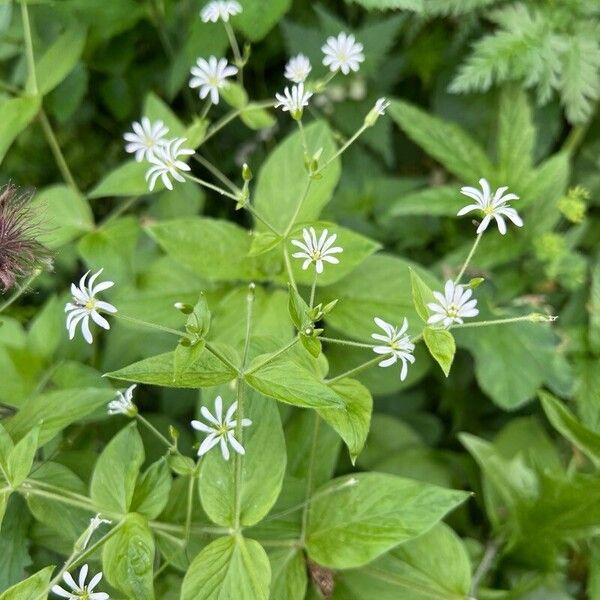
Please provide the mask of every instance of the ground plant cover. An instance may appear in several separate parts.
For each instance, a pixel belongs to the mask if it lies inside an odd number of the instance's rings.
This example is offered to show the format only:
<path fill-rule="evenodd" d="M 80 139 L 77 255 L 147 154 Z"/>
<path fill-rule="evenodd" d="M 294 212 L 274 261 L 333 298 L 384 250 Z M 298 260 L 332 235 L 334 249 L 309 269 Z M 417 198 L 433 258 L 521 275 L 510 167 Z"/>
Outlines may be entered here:
<path fill-rule="evenodd" d="M 475 600 L 600 600 L 600 116 L 600 4 L 593 0 L 0 0 L 0 600 Z"/>

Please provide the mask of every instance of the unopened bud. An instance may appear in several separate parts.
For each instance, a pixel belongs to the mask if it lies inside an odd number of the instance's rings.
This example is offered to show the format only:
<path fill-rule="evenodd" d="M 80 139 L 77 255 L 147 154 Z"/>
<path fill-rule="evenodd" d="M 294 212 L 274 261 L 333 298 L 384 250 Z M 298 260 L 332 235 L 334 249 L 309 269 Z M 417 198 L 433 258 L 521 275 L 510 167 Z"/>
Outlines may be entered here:
<path fill-rule="evenodd" d="M 242 177 L 244 181 L 248 182 L 252 180 L 253 176 L 252 170 L 250 168 L 247 163 L 244 163 L 242 167 Z"/>
<path fill-rule="evenodd" d="M 466 287 L 468 288 L 475 289 L 481 285 L 485 280 L 485 278 L 479 277 L 475 278 L 472 278 L 469 282 Z"/>
<path fill-rule="evenodd" d="M 372 127 L 377 121 L 379 117 L 385 115 L 385 110 L 390 106 L 390 102 L 384 97 L 378 99 L 375 105 L 371 110 L 366 116 L 364 122 L 367 127 Z"/>
<path fill-rule="evenodd" d="M 533 322 L 553 322 L 557 320 L 559 316 L 553 315 L 546 315 L 539 313 L 532 313 L 534 314 L 530 315 L 530 320 Z"/>
<path fill-rule="evenodd" d="M 194 310 L 192 305 L 185 303 L 180 302 L 176 302 L 174 305 L 175 308 L 184 314 L 187 315 L 191 314 Z"/>

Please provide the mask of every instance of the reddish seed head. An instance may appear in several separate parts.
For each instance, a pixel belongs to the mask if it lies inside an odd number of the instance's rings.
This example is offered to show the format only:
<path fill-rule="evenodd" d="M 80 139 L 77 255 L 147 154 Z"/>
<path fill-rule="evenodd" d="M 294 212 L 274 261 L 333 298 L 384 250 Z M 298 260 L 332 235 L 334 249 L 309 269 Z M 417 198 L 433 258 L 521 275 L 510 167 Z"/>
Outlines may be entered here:
<path fill-rule="evenodd" d="M 22 193 L 15 185 L 9 184 L 0 189 L 0 285 L 5 292 L 14 286 L 18 279 L 31 275 L 36 268 L 50 267 L 52 263 L 49 250 L 36 239 L 40 232 L 37 218 L 29 203 L 31 197 L 31 193 Z"/>

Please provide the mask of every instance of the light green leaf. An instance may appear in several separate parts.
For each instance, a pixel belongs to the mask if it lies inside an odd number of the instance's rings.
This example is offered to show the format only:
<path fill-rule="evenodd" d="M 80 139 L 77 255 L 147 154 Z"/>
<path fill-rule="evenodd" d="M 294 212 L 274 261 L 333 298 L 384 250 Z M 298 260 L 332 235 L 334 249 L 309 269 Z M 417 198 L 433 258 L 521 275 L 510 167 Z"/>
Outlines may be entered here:
<path fill-rule="evenodd" d="M 447 186 L 437 186 L 404 194 L 396 200 L 391 203 L 388 208 L 388 214 L 392 217 L 425 215 L 430 216 L 442 216 L 455 217 L 457 213 L 465 204 L 464 196 L 460 195 L 457 185 L 449 185 Z"/>
<path fill-rule="evenodd" d="M 412 268 L 409 268 L 410 274 L 411 286 L 413 302 L 416 311 L 420 318 L 426 323 L 429 317 L 429 312 L 426 305 L 434 300 L 432 291 Z"/>
<path fill-rule="evenodd" d="M 275 117 L 270 112 L 263 108 L 257 106 L 252 103 L 250 103 L 241 111 L 240 118 L 245 125 L 251 129 L 257 130 L 269 128 L 275 125 L 276 121 Z"/>
<path fill-rule="evenodd" d="M 262 546 L 257 541 L 239 536 L 235 537 L 223 537 L 212 542 L 201 551 L 192 562 L 183 580 L 181 595 L 181 600 L 218 600 L 228 598 L 239 600 L 267 600 L 269 596 L 269 587 L 271 576 L 269 560 Z"/>
<path fill-rule="evenodd" d="M 400 9 L 413 11 L 419 13 L 423 11 L 424 5 L 423 0 L 352 0 L 354 3 L 359 4 L 368 10 Z"/>
<path fill-rule="evenodd" d="M 277 499 L 281 489 L 286 463 L 286 450 L 280 416 L 276 403 L 251 390 L 243 392 L 245 396 L 243 418 L 249 418 L 252 422 L 251 426 L 242 428 L 241 443 L 246 452 L 243 456 L 234 455 L 229 461 L 225 461 L 217 447 L 203 458 L 199 482 L 200 497 L 204 509 L 211 520 L 220 526 L 235 527 L 235 514 L 236 488 L 239 500 L 241 526 L 251 526 L 261 520 L 269 511 Z M 223 389 L 221 395 L 228 405 L 233 399 L 233 394 Z M 236 486 L 236 461 L 240 461 L 241 469 L 239 481 Z M 236 419 L 242 418 L 237 414 Z"/>
<path fill-rule="evenodd" d="M 271 29 L 281 20 L 283 16 L 290 8 L 292 3 L 291 0 L 269 0 L 269 3 L 262 0 L 245 0 L 243 3 L 243 12 L 232 19 L 232 23 L 235 28 L 241 30 L 245 36 L 252 42 L 256 42 L 264 38 Z"/>
<path fill-rule="evenodd" d="M 450 172 L 466 183 L 477 182 L 482 176 L 491 179 L 495 171 L 486 154 L 479 144 L 457 125 L 434 116 L 415 106 L 399 100 L 393 100 L 388 110 L 392 117 L 411 140 L 423 148 L 427 153 L 438 161 Z"/>
<path fill-rule="evenodd" d="M 49 583 L 55 567 L 51 565 L 37 572 L 36 574 L 13 586 L 0 595 L 0 600 L 39 600 L 39 598 L 46 595 Z"/>
<path fill-rule="evenodd" d="M 268 554 L 271 566 L 272 577 L 270 595 L 270 600 L 304 600 L 307 587 L 307 567 L 302 552 L 296 548 L 286 548 L 282 549 L 272 549 Z"/>
<path fill-rule="evenodd" d="M 345 378 L 329 385 L 343 401 L 344 405 L 342 409 L 317 409 L 320 416 L 342 437 L 348 448 L 353 465 L 363 448 L 368 434 L 373 404 L 372 396 L 368 389 L 359 382 L 353 379 Z"/>
<path fill-rule="evenodd" d="M 228 81 L 224 87 L 220 89 L 220 94 L 224 101 L 233 108 L 238 109 L 243 109 L 248 103 L 248 96 L 243 86 L 240 85 L 234 81 Z"/>
<path fill-rule="evenodd" d="M 115 534 L 110 537 L 104 545 L 102 551 L 102 558 L 103 572 L 109 583 L 125 594 L 128 598 L 150 600 L 154 600 L 153 568 L 155 553 L 155 543 L 147 522 L 143 516 L 133 513 L 126 515 L 123 523 Z"/>
<path fill-rule="evenodd" d="M 156 518 L 160 514 L 167 504 L 172 484 L 172 480 L 169 467 L 165 458 L 161 458 L 149 466 L 147 470 L 142 474 L 139 477 L 135 487 L 131 504 L 131 511 L 141 514 L 150 519 Z"/>
<path fill-rule="evenodd" d="M 236 373 L 209 352 L 203 352 L 199 359 L 185 372 L 178 378 L 174 379 L 174 352 L 169 352 L 139 361 L 121 369 L 107 374 L 111 378 L 140 383 L 170 387 L 190 388 L 207 387 L 225 383 L 235 378 Z"/>
<path fill-rule="evenodd" d="M 179 343 L 174 352 L 174 378 L 179 379 L 200 358 L 205 349 L 205 340 L 200 340 L 189 346 Z"/>
<path fill-rule="evenodd" d="M 144 109 L 143 114 L 148 117 L 151 121 L 162 120 L 165 125 L 169 128 L 168 139 L 179 137 L 186 137 L 186 129 L 183 124 L 167 104 L 159 97 L 151 91 L 146 97 L 144 104 Z"/>
<path fill-rule="evenodd" d="M 540 390 L 539 395 L 544 410 L 548 419 L 556 430 L 586 455 L 593 462 L 596 467 L 600 467 L 600 435 L 579 422 L 576 418 L 560 401 L 550 394 Z"/>
<path fill-rule="evenodd" d="M 134 196 L 143 195 L 150 193 L 145 178 L 145 174 L 149 167 L 147 163 L 143 162 L 137 162 L 132 158 L 117 167 L 104 176 L 101 180 L 88 194 L 88 198 Z M 159 178 L 153 191 L 159 191 L 165 187 Z"/>
<path fill-rule="evenodd" d="M 3 117 L 0 120 L 0 163 L 16 137 L 25 129 L 36 116 L 41 106 L 41 100 L 40 96 L 23 96 L 25 97 L 10 98 L 0 102 L 0 113 Z"/>
<path fill-rule="evenodd" d="M 452 364 L 456 350 L 456 344 L 453 335 L 448 331 L 426 327 L 423 331 L 423 336 L 425 343 L 433 358 L 437 361 L 445 375 L 448 377 Z"/>
<path fill-rule="evenodd" d="M 100 455 L 96 463 L 92 476 L 90 487 L 90 496 L 99 511 L 105 510 L 125 514 L 131 506 L 137 477 L 144 460 L 144 450 L 141 438 L 134 423 L 123 429 L 109 442 Z"/>
<path fill-rule="evenodd" d="M 300 222 L 312 221 L 318 218 L 323 208 L 330 200 L 340 175 L 340 162 L 337 158 L 323 173 L 323 178 L 311 182 L 307 192 L 308 177 L 304 167 L 304 153 L 299 132 L 295 132 L 282 141 L 264 163 L 259 173 L 255 193 L 255 207 L 268 222 L 281 231 L 287 227 L 296 210 L 298 203 L 303 202 L 295 221 Z M 331 131 L 324 121 L 316 121 L 305 128 L 307 144 L 311 154 L 323 148 L 320 164 L 324 164 L 336 150 Z"/>
<path fill-rule="evenodd" d="M 587 305 L 589 316 L 589 341 L 591 349 L 595 354 L 600 354 L 600 260 L 597 260 L 591 270 L 591 283 L 589 295 L 589 301 Z"/>
<path fill-rule="evenodd" d="M 35 427 L 24 436 L 13 448 L 8 458 L 8 472 L 10 481 L 13 487 L 18 487 L 27 477 L 32 467 L 36 451 L 38 447 L 39 427 Z"/>
<path fill-rule="evenodd" d="M 397 545 L 423 534 L 436 524 L 448 513 L 467 499 L 468 493 L 446 489 L 416 481 L 378 473 L 359 473 L 352 476 L 335 479 L 315 492 L 310 507 L 307 546 L 309 557 L 321 565 L 338 569 L 358 567 L 366 564 Z"/>
<path fill-rule="evenodd" d="M 285 403 L 303 407 L 318 408 L 343 408 L 344 402 L 336 393 L 323 383 L 312 373 L 294 362 L 293 362 L 285 359 L 274 361 L 245 376 L 246 383 L 265 395 Z M 259 364 L 266 356 L 260 355 L 250 365 L 250 371 L 254 364 Z"/>

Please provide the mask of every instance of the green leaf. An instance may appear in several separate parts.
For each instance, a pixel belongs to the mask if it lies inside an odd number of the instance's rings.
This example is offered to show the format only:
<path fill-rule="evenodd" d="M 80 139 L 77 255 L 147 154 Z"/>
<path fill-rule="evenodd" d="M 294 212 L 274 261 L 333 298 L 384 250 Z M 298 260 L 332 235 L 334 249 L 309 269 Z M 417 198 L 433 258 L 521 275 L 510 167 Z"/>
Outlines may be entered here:
<path fill-rule="evenodd" d="M 275 25 L 280 22 L 283 16 L 290 8 L 292 3 L 291 0 L 270 0 L 268 3 L 263 0 L 245 0 L 243 4 L 243 12 L 232 19 L 233 26 L 243 32 L 244 36 L 248 38 L 251 42 L 256 42 L 264 38 Z"/>
<path fill-rule="evenodd" d="M 239 536 L 233 537 L 223 537 L 212 542 L 201 551 L 192 562 L 183 580 L 181 595 L 181 600 L 216 600 L 228 598 L 236 598 L 236 600 L 268 600 L 271 575 L 269 560 L 262 546 L 257 541 Z"/>
<path fill-rule="evenodd" d="M 220 89 L 220 94 L 225 102 L 235 109 L 243 109 L 248 103 L 248 95 L 245 90 L 244 87 L 233 81 L 228 81 L 224 87 Z"/>
<path fill-rule="evenodd" d="M 54 566 L 48 566 L 28 578 L 13 586 L 0 595 L 0 600 L 37 600 L 46 595 L 52 574 L 54 570 Z"/>
<path fill-rule="evenodd" d="M 250 257 L 258 256 L 272 250 L 277 247 L 278 247 L 281 242 L 281 238 L 270 231 L 264 232 L 252 232 L 251 245 L 248 255 Z"/>
<path fill-rule="evenodd" d="M 151 91 L 146 97 L 144 104 L 144 109 L 143 114 L 148 117 L 151 121 L 162 120 L 165 125 L 169 128 L 168 137 L 170 139 L 178 137 L 186 137 L 186 129 L 183 124 L 167 104 L 159 97 Z"/>
<path fill-rule="evenodd" d="M 317 409 L 319 414 L 342 438 L 347 445 L 353 465 L 365 444 L 369 430 L 373 402 L 371 394 L 367 388 L 354 379 L 345 378 L 331 384 L 330 386 L 343 401 L 344 405 L 342 409 Z"/>
<path fill-rule="evenodd" d="M 418 13 L 422 12 L 424 8 L 424 4 L 423 0 L 352 0 L 354 3 L 359 4 L 368 10 L 400 9 L 413 11 Z"/>
<path fill-rule="evenodd" d="M 428 216 L 442 216 L 455 217 L 457 213 L 465 204 L 464 197 L 460 195 L 459 191 L 456 185 L 450 185 L 446 186 L 438 186 L 403 194 L 389 205 L 387 214 L 392 217 L 425 215 Z"/>
<path fill-rule="evenodd" d="M 103 573 L 110 584 L 132 599 L 142 598 L 149 600 L 154 600 L 153 569 L 155 554 L 155 543 L 146 519 L 140 515 L 133 513 L 127 515 L 115 534 L 108 539 L 102 548 L 102 557 Z"/>
<path fill-rule="evenodd" d="M 0 102 L 0 113 L 3 117 L 0 121 L 0 163 L 16 137 L 27 127 L 36 116 L 41 107 L 41 100 L 40 96 L 23 96 L 25 97 L 10 98 Z"/>
<path fill-rule="evenodd" d="M 275 117 L 268 111 L 261 107 L 257 106 L 250 102 L 246 107 L 241 110 L 240 117 L 241 121 L 248 127 L 253 130 L 259 130 L 269 128 L 274 126 L 276 122 Z"/>
<path fill-rule="evenodd" d="M 226 462 L 217 447 L 203 458 L 199 481 L 200 498 L 204 509 L 211 520 L 217 524 L 226 527 L 235 527 L 236 492 L 239 498 L 240 522 L 242 526 L 250 526 L 260 521 L 269 511 L 276 501 L 281 489 L 286 463 L 286 450 L 281 421 L 276 403 L 251 390 L 244 391 L 243 418 L 250 418 L 253 425 L 243 428 L 240 441 L 246 452 L 242 457 L 235 454 Z M 221 395 L 228 405 L 228 394 L 233 399 L 233 393 L 222 390 Z M 236 461 L 241 462 L 240 477 L 236 483 Z M 238 414 L 235 419 L 241 418 Z"/>
<path fill-rule="evenodd" d="M 358 567 L 368 563 L 397 545 L 419 536 L 429 530 L 449 512 L 466 500 L 468 493 L 442 488 L 428 484 L 379 473 L 358 473 L 353 476 L 335 479 L 315 492 L 310 506 L 307 545 L 307 551 L 311 559 L 324 566 L 339 569 Z"/>
<path fill-rule="evenodd" d="M 324 206 L 329 202 L 339 179 L 341 168 L 339 158 L 332 162 L 323 173 L 323 178 L 311 182 L 307 192 L 308 177 L 304 167 L 304 153 L 300 133 L 295 131 L 279 144 L 263 164 L 258 176 L 255 193 L 255 207 L 268 222 L 280 231 L 285 229 L 293 216 L 300 200 L 303 204 L 294 222 L 312 221 L 318 218 Z M 320 164 L 324 164 L 335 152 L 336 148 L 331 131 L 324 121 L 316 121 L 305 128 L 307 144 L 311 154 L 323 148 Z"/>
<path fill-rule="evenodd" d="M 434 300 L 432 291 L 412 268 L 409 268 L 413 303 L 416 311 L 420 318 L 426 323 L 429 317 L 429 312 L 426 305 Z"/>
<path fill-rule="evenodd" d="M 311 372 L 292 361 L 283 359 L 271 362 L 251 373 L 245 375 L 245 379 L 249 385 L 265 395 L 285 403 L 303 407 L 318 408 L 343 408 L 344 402 L 336 393 L 323 383 Z M 260 355 L 250 365 L 249 369 L 252 370 L 253 366 L 259 364 L 266 356 Z"/>
<path fill-rule="evenodd" d="M 180 379 L 186 373 L 201 356 L 205 349 L 205 340 L 200 340 L 189 346 L 179 343 L 174 352 L 174 379 Z"/>
<path fill-rule="evenodd" d="M 8 458 L 8 472 L 11 485 L 16 488 L 26 479 L 32 467 L 36 451 L 38 447 L 39 427 L 35 427 L 24 436 L 13 448 Z"/>
<path fill-rule="evenodd" d="M 1 518 L 2 509 L 0 507 L 0 521 L 1 525 L 0 536 L 0 547 L 4 550 L 0 555 L 0 591 L 2 591 L 23 579 L 23 574 L 32 562 L 29 552 L 30 543 L 29 536 L 29 531 L 32 523 L 32 519 L 24 499 L 17 494 L 13 494 L 10 498 L 4 519 Z"/>
<path fill-rule="evenodd" d="M 450 172 L 466 183 L 478 181 L 482 177 L 493 179 L 494 169 L 485 152 L 476 141 L 457 125 L 434 116 L 406 102 L 394 100 L 389 108 L 391 116 L 403 130 L 409 138 L 424 149 L 427 153 L 438 161 Z"/>
<path fill-rule="evenodd" d="M 591 270 L 591 283 L 589 295 L 589 301 L 587 305 L 589 316 L 589 341 L 591 349 L 595 354 L 600 354 L 600 260 L 597 260 Z"/>
<path fill-rule="evenodd" d="M 190 366 L 188 370 L 178 378 L 174 378 L 174 352 L 168 352 L 139 361 L 121 369 L 107 374 L 111 378 L 140 383 L 170 387 L 188 388 L 209 387 L 230 381 L 236 377 L 235 372 L 209 352 L 203 352 L 198 360 Z"/>
<path fill-rule="evenodd" d="M 144 195 L 150 193 L 145 178 L 145 174 L 149 167 L 147 163 L 141 162 L 136 162 L 133 158 L 118 166 L 107 174 L 101 180 L 88 194 L 88 198 L 135 196 Z M 164 187 L 159 178 L 153 192 L 161 191 Z"/>
<path fill-rule="evenodd" d="M 69 73 L 73 70 L 81 56 L 86 42 L 86 28 L 79 24 L 74 24 L 61 35 L 56 40 L 45 52 L 37 62 L 35 67 L 38 91 L 42 95 L 46 95 L 65 79 Z M 31 89 L 32 84 L 30 76 L 27 83 L 27 88 Z"/>
<path fill-rule="evenodd" d="M 141 438 L 134 423 L 123 429 L 109 442 L 100 455 L 96 463 L 92 476 L 90 487 L 90 496 L 99 511 L 105 510 L 109 512 L 126 513 L 131 506 L 137 477 L 144 460 L 144 450 Z"/>
<path fill-rule="evenodd" d="M 456 350 L 456 345 L 453 335 L 448 331 L 426 327 L 423 331 L 423 336 L 425 343 L 433 358 L 437 361 L 445 375 L 448 377 L 452 364 Z"/>
<path fill-rule="evenodd" d="M 364 600 L 463 600 L 468 597 L 471 583 L 471 568 L 469 556 L 464 543 L 445 523 L 439 523 L 429 531 L 415 539 L 408 541 L 373 563 L 357 570 L 343 571 L 337 574 L 335 599 L 349 597 Z"/>
<path fill-rule="evenodd" d="M 307 567 L 302 553 L 299 549 L 293 548 L 287 548 L 283 549 L 272 549 L 268 554 L 271 566 L 272 577 L 269 600 L 304 600 L 306 594 L 307 582 Z"/>
<path fill-rule="evenodd" d="M 149 466 L 147 470 L 139 477 L 134 490 L 131 505 L 131 511 L 141 514 L 149 519 L 153 519 L 158 517 L 165 507 L 168 501 L 172 484 L 172 480 L 169 467 L 165 458 L 161 458 Z"/>
<path fill-rule="evenodd" d="M 586 455 L 593 462 L 596 467 L 600 467 L 600 435 L 579 422 L 576 418 L 560 401 L 550 394 L 540 390 L 539 395 L 544 410 L 548 419 L 556 430 Z"/>
<path fill-rule="evenodd" d="M 309 307 L 302 297 L 295 286 L 289 285 L 288 288 L 289 292 L 288 307 L 289 314 L 292 321 L 297 330 L 301 330 L 302 328 L 307 322 L 309 320 L 308 315 Z"/>

